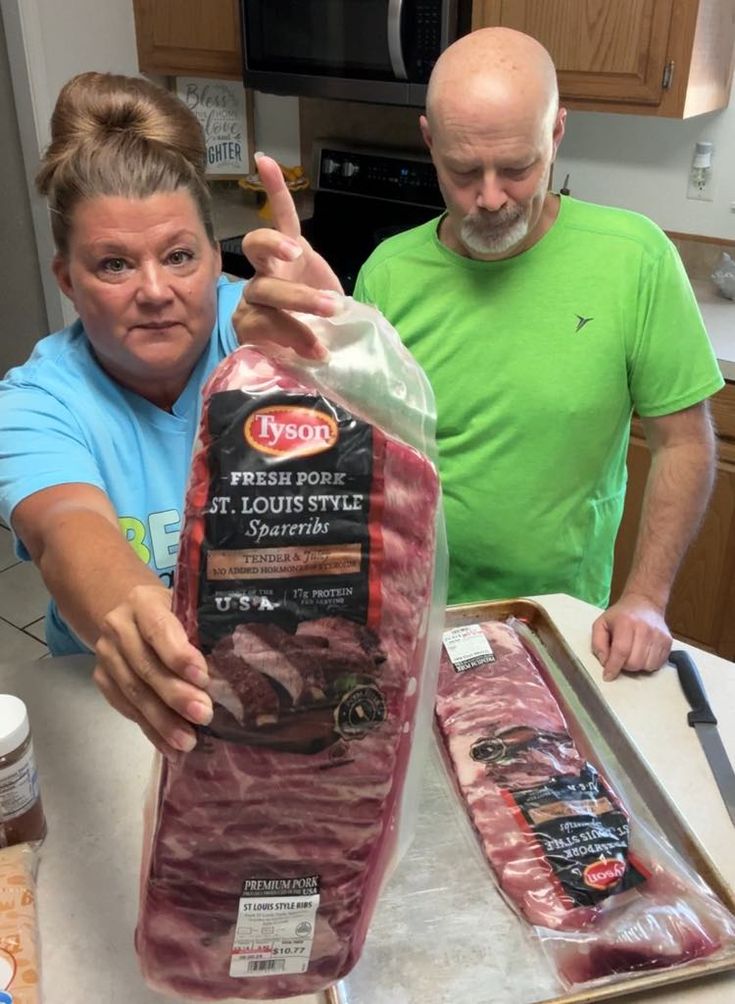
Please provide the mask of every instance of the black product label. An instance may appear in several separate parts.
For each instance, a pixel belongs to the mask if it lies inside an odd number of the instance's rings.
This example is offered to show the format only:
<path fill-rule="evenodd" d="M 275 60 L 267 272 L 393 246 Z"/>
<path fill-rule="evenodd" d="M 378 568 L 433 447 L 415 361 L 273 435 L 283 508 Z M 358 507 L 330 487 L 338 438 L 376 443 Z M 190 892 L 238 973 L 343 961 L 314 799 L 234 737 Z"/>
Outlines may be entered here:
<path fill-rule="evenodd" d="M 368 621 L 370 601 L 369 576 L 371 495 L 383 491 L 380 478 L 374 483 L 374 429 L 322 396 L 279 392 L 255 397 L 235 390 L 212 395 L 208 410 L 210 484 L 200 571 L 199 640 L 205 654 L 240 623 L 271 623 L 293 632 L 300 622 L 328 615 L 363 623 Z"/>
<path fill-rule="evenodd" d="M 380 616 L 381 590 L 384 439 L 382 433 L 321 396 L 280 391 L 255 397 L 235 390 L 212 395 L 207 411 L 207 500 L 199 569 L 198 640 L 210 667 L 209 692 L 214 704 L 214 720 L 201 731 L 232 742 L 310 756 L 326 752 L 324 768 L 344 762 L 346 745 L 374 733 L 387 718 L 387 703 L 381 678 L 387 658 L 375 629 Z"/>
<path fill-rule="evenodd" d="M 627 816 L 618 806 L 593 766 L 588 763 L 579 775 L 553 777 L 544 784 L 514 791 L 502 790 L 506 801 L 519 815 L 524 829 L 529 830 L 537 840 L 564 892 L 570 899 L 570 906 L 591 906 L 610 896 L 627 890 L 645 881 L 644 877 L 629 860 L 629 824 Z"/>

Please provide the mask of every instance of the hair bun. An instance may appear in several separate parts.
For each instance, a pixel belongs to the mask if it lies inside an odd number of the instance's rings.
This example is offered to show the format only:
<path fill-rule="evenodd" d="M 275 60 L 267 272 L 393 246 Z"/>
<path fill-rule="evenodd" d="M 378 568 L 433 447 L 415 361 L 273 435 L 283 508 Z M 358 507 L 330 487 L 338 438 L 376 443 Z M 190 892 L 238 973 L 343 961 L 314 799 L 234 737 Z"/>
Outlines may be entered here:
<path fill-rule="evenodd" d="M 144 109 L 139 102 L 132 100 L 123 102 L 100 102 L 98 106 L 90 109 L 97 132 L 102 137 L 110 133 L 130 130 L 136 132 L 144 138 L 156 140 L 155 130 L 149 127 L 149 122 Z"/>
<path fill-rule="evenodd" d="M 206 148 L 203 133 L 196 118 L 176 96 L 147 80 L 140 78 L 89 71 L 73 77 L 61 90 L 51 120 L 51 141 L 37 178 L 37 184 L 42 194 L 47 194 L 53 178 L 55 166 L 88 143 L 100 144 L 113 143 L 123 133 L 152 144 L 159 144 L 187 160 L 203 178 L 205 168 Z"/>
<path fill-rule="evenodd" d="M 77 200 L 103 194 L 116 194 L 131 197 L 144 197 L 156 191 L 172 191 L 181 186 L 188 188 L 196 199 L 211 240 L 211 214 L 205 176 L 206 146 L 202 128 L 196 116 L 174 95 L 147 79 L 89 71 L 73 77 L 60 91 L 51 120 L 51 141 L 45 153 L 36 178 L 37 189 L 49 199 L 57 248 L 65 245 L 73 207 Z"/>

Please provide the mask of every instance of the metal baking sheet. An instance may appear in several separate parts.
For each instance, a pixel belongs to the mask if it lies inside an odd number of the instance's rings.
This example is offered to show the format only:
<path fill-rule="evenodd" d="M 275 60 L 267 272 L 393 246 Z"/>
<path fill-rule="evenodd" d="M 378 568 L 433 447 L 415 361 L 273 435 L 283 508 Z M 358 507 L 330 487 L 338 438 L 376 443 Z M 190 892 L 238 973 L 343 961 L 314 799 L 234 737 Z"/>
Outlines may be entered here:
<path fill-rule="evenodd" d="M 465 815 L 457 812 L 457 798 L 436 744 L 427 765 L 414 841 L 382 892 L 360 961 L 350 975 L 329 991 L 327 1004 L 571 1004 L 614 999 L 735 969 L 735 955 L 624 978 L 606 985 L 565 992 L 528 927 L 517 918 L 498 891 Z M 524 622 L 551 657 L 553 684 L 564 710 L 578 720 L 601 758 L 638 793 L 629 805 L 633 815 L 660 829 L 729 909 L 735 912 L 735 896 L 687 826 L 543 608 L 530 600 L 452 606 L 447 612 L 446 627 L 515 617 Z"/>

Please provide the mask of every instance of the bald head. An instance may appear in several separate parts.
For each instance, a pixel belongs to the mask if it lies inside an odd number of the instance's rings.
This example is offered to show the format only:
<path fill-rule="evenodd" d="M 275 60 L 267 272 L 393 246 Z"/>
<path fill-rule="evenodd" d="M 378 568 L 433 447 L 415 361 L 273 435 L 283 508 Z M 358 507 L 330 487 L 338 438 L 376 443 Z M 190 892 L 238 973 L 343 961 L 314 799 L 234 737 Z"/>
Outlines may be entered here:
<path fill-rule="evenodd" d="M 508 28 L 492 27 L 475 31 L 461 38 L 442 53 L 432 72 L 427 94 L 427 118 L 433 130 L 445 119 L 452 119 L 469 107 L 485 110 L 486 114 L 519 115 L 525 120 L 538 117 L 552 124 L 558 108 L 558 90 L 555 69 L 549 54 L 539 42 L 526 34 Z"/>
<path fill-rule="evenodd" d="M 448 212 L 440 224 L 439 239 L 454 251 L 487 260 L 520 253 L 541 238 L 557 216 L 558 205 L 548 192 L 552 163 L 564 133 L 566 111 L 559 108 L 556 75 L 551 58 L 540 43 L 525 34 L 506 28 L 488 28 L 469 33 L 444 51 L 434 67 L 428 90 L 426 116 L 421 116 L 420 127 L 435 166 Z"/>

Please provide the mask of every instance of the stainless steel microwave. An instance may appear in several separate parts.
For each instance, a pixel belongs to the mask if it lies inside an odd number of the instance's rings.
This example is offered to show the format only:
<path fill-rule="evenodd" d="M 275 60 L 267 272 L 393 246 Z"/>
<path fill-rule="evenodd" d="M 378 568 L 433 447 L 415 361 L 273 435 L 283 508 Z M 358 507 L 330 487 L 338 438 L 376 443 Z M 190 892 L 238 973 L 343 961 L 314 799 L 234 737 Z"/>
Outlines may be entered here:
<path fill-rule="evenodd" d="M 423 107 L 429 74 L 441 51 L 471 28 L 471 0 L 240 0 L 244 84 L 248 87 L 269 93 L 320 97 Z"/>

